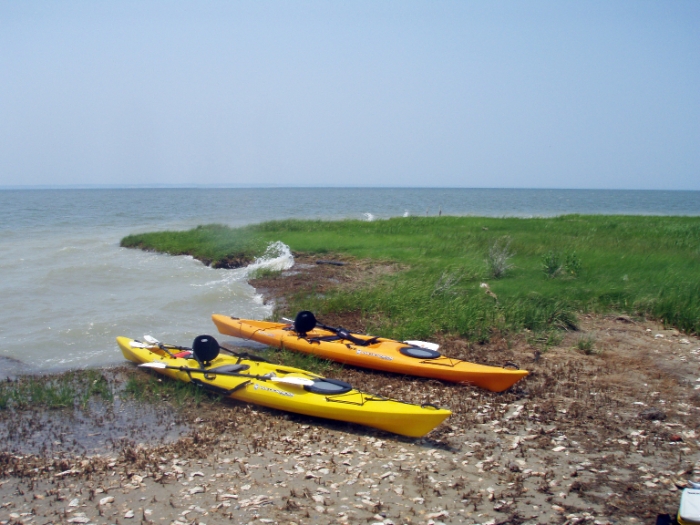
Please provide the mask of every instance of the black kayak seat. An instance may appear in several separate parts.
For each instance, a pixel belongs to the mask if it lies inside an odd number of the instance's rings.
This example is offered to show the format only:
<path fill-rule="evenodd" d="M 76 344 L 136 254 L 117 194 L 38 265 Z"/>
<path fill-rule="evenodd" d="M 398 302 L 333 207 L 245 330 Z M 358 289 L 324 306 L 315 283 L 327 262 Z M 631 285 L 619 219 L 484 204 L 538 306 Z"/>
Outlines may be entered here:
<path fill-rule="evenodd" d="M 214 360 L 219 354 L 220 347 L 219 344 L 215 338 L 209 335 L 200 335 L 195 338 L 192 345 L 192 350 L 197 360 L 204 364 L 208 363 Z"/>
<path fill-rule="evenodd" d="M 208 369 L 206 373 L 224 373 L 222 374 L 231 373 L 235 373 L 244 371 L 249 369 L 251 367 L 246 364 L 227 364 L 229 365 L 224 365 Z"/>
<path fill-rule="evenodd" d="M 294 329 L 301 337 L 305 337 L 307 332 L 313 330 L 316 326 L 317 322 L 315 317 L 313 313 L 309 311 L 300 311 L 296 316 L 293 325 L 294 325 Z"/>
<path fill-rule="evenodd" d="M 310 392 L 323 395 L 343 394 L 352 390 L 352 386 L 348 383 L 335 379 L 326 378 L 322 379 L 314 379 L 313 385 L 304 386 L 304 389 Z"/>
<path fill-rule="evenodd" d="M 413 358 L 422 359 L 435 359 L 441 357 L 440 352 L 433 350 L 423 348 L 414 346 L 408 346 L 398 349 L 402 354 Z"/>

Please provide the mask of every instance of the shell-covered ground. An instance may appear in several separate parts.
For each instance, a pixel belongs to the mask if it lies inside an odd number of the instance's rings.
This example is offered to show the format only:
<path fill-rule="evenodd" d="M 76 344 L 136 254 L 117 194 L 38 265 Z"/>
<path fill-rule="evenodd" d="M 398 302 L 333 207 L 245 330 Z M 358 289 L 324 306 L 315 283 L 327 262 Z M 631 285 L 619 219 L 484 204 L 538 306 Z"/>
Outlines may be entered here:
<path fill-rule="evenodd" d="M 581 316 L 581 330 L 562 334 L 560 340 L 544 342 L 527 333 L 494 337 L 485 345 L 452 338 L 437 341 L 445 354 L 491 365 L 514 360 L 531 374 L 506 393 L 496 394 L 471 387 L 345 367 L 332 369 L 334 374 L 366 391 L 412 402 L 450 407 L 454 415 L 423 439 L 409 439 L 359 426 L 309 418 L 222 399 L 178 407 L 168 401 L 115 399 L 68 410 L 0 410 L 0 523 L 278 523 L 282 524 L 369 523 L 529 523 L 653 523 L 658 513 L 675 513 L 683 485 L 697 475 L 700 387 L 700 340 L 649 321 L 613 316 Z M 306 283 L 342 283 L 353 271 L 353 260 L 342 266 L 305 263 L 289 274 L 254 283 L 278 298 Z M 147 372 L 129 367 L 108 372 L 115 391 L 133 375 Z M 326 320 L 353 329 L 362 329 L 354 315 Z"/>

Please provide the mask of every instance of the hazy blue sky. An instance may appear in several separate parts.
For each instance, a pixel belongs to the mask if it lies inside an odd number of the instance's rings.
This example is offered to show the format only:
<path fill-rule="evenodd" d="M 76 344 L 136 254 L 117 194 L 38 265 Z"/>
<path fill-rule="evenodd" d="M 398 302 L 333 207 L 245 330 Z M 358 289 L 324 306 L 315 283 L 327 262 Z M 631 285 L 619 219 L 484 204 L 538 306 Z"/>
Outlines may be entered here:
<path fill-rule="evenodd" d="M 89 184 L 227 184 L 575 188 L 700 189 L 700 1 L 500 2 L 322 1 L 191 2 L 175 1 L 51 2 L 9 1 L 0 2 L 0 185 Z"/>

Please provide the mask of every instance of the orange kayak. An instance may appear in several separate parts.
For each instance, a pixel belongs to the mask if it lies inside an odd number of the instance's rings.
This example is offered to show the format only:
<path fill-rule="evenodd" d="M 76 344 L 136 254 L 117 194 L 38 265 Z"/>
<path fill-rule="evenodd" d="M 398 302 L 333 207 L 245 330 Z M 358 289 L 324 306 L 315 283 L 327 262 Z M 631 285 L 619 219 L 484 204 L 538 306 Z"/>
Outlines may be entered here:
<path fill-rule="evenodd" d="M 474 385 L 496 392 L 503 392 L 529 373 L 514 367 L 498 367 L 482 365 L 444 356 L 436 351 L 425 350 L 399 341 L 344 332 L 348 338 L 338 337 L 338 333 L 317 326 L 305 333 L 303 337 L 295 331 L 293 323 L 281 323 L 242 319 L 224 315 L 214 314 L 212 318 L 220 333 L 261 343 L 273 347 L 311 354 L 327 359 L 355 366 Z"/>

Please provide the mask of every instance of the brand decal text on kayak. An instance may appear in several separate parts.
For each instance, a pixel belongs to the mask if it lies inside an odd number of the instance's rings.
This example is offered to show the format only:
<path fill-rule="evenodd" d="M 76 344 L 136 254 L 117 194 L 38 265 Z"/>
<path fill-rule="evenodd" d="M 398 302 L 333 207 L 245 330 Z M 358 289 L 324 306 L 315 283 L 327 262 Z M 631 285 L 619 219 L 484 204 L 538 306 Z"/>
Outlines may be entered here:
<path fill-rule="evenodd" d="M 359 349 L 356 350 L 357 355 L 364 355 L 378 358 L 390 361 L 394 360 L 393 359 L 392 357 L 376 353 L 363 351 Z"/>
<path fill-rule="evenodd" d="M 254 386 L 254 390 L 258 390 L 258 389 L 275 393 L 289 397 L 294 397 L 294 394 L 287 392 L 279 390 L 262 385 L 260 385 L 256 383 Z"/>

